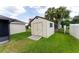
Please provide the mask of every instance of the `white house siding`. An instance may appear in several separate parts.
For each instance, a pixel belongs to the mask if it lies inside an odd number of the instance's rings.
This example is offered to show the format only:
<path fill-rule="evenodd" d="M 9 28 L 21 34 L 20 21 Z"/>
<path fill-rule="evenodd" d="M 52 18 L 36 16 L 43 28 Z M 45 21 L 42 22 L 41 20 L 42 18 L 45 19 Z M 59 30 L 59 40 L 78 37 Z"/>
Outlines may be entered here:
<path fill-rule="evenodd" d="M 70 24 L 70 30 L 69 28 L 70 35 L 74 36 L 75 38 L 79 39 L 79 24 Z"/>
<path fill-rule="evenodd" d="M 27 31 L 25 29 L 25 25 L 24 24 L 12 23 L 10 25 L 10 34 L 14 34 L 23 32 Z"/>

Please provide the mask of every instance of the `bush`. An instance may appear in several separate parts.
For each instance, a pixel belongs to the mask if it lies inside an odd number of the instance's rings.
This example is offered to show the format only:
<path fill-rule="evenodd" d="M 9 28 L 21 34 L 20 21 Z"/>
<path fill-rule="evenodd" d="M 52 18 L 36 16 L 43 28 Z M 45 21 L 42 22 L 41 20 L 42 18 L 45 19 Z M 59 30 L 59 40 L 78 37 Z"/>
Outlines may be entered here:
<path fill-rule="evenodd" d="M 64 25 L 69 26 L 71 22 L 68 20 L 63 21 L 61 23 L 63 29 Z"/>

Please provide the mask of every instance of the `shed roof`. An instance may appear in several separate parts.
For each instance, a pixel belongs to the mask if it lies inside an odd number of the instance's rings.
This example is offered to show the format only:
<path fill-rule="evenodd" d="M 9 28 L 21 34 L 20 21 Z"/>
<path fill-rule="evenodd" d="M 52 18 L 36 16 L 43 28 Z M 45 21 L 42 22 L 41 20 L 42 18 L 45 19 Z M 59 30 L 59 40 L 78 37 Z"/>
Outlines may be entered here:
<path fill-rule="evenodd" d="M 15 19 L 11 22 L 14 23 L 21 24 L 25 24 L 27 23 L 22 21 Z"/>
<path fill-rule="evenodd" d="M 39 16 L 35 16 L 34 18 L 30 20 L 31 22 L 35 19 L 38 18 L 46 19 L 46 18 Z"/>
<path fill-rule="evenodd" d="M 26 26 L 30 26 L 32 21 L 37 18 L 41 18 L 47 20 L 46 18 L 40 16 L 36 16 L 32 19 L 30 19 L 30 21 L 28 25 Z M 49 19 L 49 21 L 50 21 L 50 20 Z"/>

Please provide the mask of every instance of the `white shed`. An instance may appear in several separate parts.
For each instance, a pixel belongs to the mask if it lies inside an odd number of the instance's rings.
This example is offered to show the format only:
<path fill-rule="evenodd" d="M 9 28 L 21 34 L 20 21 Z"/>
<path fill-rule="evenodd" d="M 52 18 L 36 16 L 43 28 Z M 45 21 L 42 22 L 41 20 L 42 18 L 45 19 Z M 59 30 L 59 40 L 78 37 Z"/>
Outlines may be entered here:
<path fill-rule="evenodd" d="M 25 22 L 14 19 L 14 22 L 11 22 L 10 25 L 10 34 L 14 34 L 24 32 L 26 31 L 25 25 L 26 23 Z"/>
<path fill-rule="evenodd" d="M 37 35 L 48 38 L 50 36 L 53 34 L 54 34 L 54 23 L 45 19 L 45 18 L 38 16 L 37 16 L 32 20 L 31 25 L 31 29 L 32 35 Z"/>

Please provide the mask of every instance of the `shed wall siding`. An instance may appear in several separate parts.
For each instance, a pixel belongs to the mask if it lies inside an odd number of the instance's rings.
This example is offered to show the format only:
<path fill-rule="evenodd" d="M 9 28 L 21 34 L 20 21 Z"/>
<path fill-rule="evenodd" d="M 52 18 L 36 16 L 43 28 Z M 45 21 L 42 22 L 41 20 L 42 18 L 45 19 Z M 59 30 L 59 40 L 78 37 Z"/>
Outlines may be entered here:
<path fill-rule="evenodd" d="M 11 22 L 10 27 L 10 34 L 14 34 L 22 32 L 25 32 L 25 25 L 21 24 L 12 24 Z"/>
<path fill-rule="evenodd" d="M 38 23 L 42 23 L 42 27 L 41 25 L 42 31 L 41 29 L 42 33 L 41 36 L 46 37 L 47 36 L 46 32 L 47 34 L 46 29 L 47 31 L 47 24 L 46 26 L 47 21 L 43 19 L 37 18 L 39 19 L 34 19 L 36 20 L 32 21 L 31 25 L 32 33 L 33 36 L 37 31 L 37 29 L 34 29 L 34 27 L 37 28 L 35 27 L 39 27 Z M 32 26 L 36 23 L 37 23 L 36 26 Z M 39 32 L 41 30 L 39 29 L 38 29 Z M 38 33 L 37 35 L 39 35 Z"/>
<path fill-rule="evenodd" d="M 37 29 L 34 29 L 34 27 L 36 28 L 36 27 L 40 27 L 38 26 L 38 23 L 42 23 L 41 28 L 43 29 L 41 31 L 42 31 L 42 35 L 41 36 L 43 36 L 43 37 L 48 37 L 54 33 L 54 23 L 44 19 L 41 19 L 42 18 L 34 19 L 34 21 L 32 21 L 32 23 L 31 23 L 31 31 L 32 31 L 32 35 L 36 35 L 37 34 L 38 36 L 39 34 L 36 33 L 37 32 Z M 53 23 L 53 27 L 52 28 L 50 28 L 50 23 Z M 37 23 L 35 27 L 34 24 Z M 38 29 L 38 31 L 40 31 L 40 29 Z M 36 33 L 36 34 L 35 33 Z"/>
<path fill-rule="evenodd" d="M 43 21 L 43 37 L 47 37 L 47 21 L 45 21 L 47 20 Z"/>
<path fill-rule="evenodd" d="M 54 34 L 54 23 L 52 22 L 46 22 L 48 23 L 47 26 L 47 37 L 52 36 L 50 35 Z M 50 27 L 50 23 L 52 23 L 53 27 Z"/>

